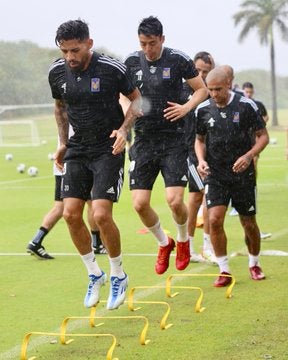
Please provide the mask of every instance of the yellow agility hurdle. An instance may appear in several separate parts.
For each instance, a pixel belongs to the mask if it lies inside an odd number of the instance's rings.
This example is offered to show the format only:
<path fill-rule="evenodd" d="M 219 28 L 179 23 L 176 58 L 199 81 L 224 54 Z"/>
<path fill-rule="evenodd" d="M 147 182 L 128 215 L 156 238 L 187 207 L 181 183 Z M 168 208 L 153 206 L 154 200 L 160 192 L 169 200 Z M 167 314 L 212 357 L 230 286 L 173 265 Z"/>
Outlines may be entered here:
<path fill-rule="evenodd" d="M 171 282 L 168 287 L 166 282 L 166 286 L 138 286 L 131 288 L 128 297 L 128 307 L 131 308 L 133 307 L 133 302 L 136 303 L 133 299 L 134 293 L 136 289 L 158 288 L 164 288 L 166 291 L 166 295 L 171 298 L 172 297 L 176 296 L 176 294 L 171 294 Z M 196 302 L 195 309 L 196 312 L 201 312 L 206 308 L 202 308 L 201 306 L 204 294 L 203 293 L 202 289 L 198 287 L 188 286 L 183 287 L 185 286 L 180 287 L 180 285 L 178 288 L 193 290 L 199 291 L 199 296 Z M 166 317 L 167 318 L 168 314 Z"/>
<path fill-rule="evenodd" d="M 170 305 L 166 302 L 160 301 L 134 301 L 133 298 L 133 293 L 131 296 L 131 289 L 129 293 L 128 307 L 130 311 L 136 311 L 141 309 L 141 307 L 134 308 L 134 304 L 143 304 L 164 305 L 168 308 L 167 309 L 160 322 L 160 326 L 161 330 L 165 330 L 169 328 L 174 325 L 172 323 L 166 324 L 166 321 L 170 313 L 171 309 Z"/>
<path fill-rule="evenodd" d="M 62 333 L 35 332 L 31 332 L 26 334 L 23 340 L 21 348 L 20 360 L 33 360 L 37 358 L 38 357 L 34 356 L 27 358 L 26 355 L 29 341 L 32 335 L 35 335 L 56 336 L 61 338 L 62 334 Z M 66 333 L 65 336 L 82 337 L 111 337 L 112 339 L 112 345 L 110 346 L 106 355 L 106 360 L 120 360 L 117 358 L 113 358 L 113 352 L 115 348 L 116 344 L 116 337 L 112 334 L 70 334 Z M 63 344 L 62 340 L 61 343 Z"/>
<path fill-rule="evenodd" d="M 171 274 L 166 280 L 166 292 L 167 296 L 172 297 L 173 297 L 179 294 L 177 293 L 173 293 L 175 294 L 171 295 L 171 288 L 173 287 L 174 289 L 174 286 L 172 286 L 171 285 L 172 278 L 181 277 L 214 277 L 219 276 L 230 277 L 232 281 L 231 280 L 231 284 L 227 287 L 227 289 L 225 293 L 225 297 L 229 299 L 230 298 L 232 297 L 232 290 L 234 286 L 236 281 L 234 276 L 229 274 Z"/>
<path fill-rule="evenodd" d="M 113 320 L 117 319 L 126 320 L 130 320 L 134 319 L 139 320 L 144 320 L 144 327 L 141 332 L 140 337 L 140 344 L 143 345 L 147 345 L 150 341 L 148 338 L 146 341 L 146 334 L 148 330 L 149 324 L 147 317 L 143 316 L 98 316 L 100 317 L 93 316 L 93 322 L 91 322 L 92 318 L 90 312 L 90 316 L 73 316 L 65 318 L 62 323 L 60 329 L 61 333 L 60 340 L 62 344 L 66 344 L 72 343 L 73 339 L 66 341 L 65 337 L 67 336 L 66 332 L 67 324 L 69 320 L 84 319 L 89 319 L 90 326 L 95 327 L 97 327 L 103 325 L 104 323 L 102 322 L 95 325 L 95 319 L 108 320 Z M 92 311 L 96 311 L 96 306 L 94 306 Z"/>

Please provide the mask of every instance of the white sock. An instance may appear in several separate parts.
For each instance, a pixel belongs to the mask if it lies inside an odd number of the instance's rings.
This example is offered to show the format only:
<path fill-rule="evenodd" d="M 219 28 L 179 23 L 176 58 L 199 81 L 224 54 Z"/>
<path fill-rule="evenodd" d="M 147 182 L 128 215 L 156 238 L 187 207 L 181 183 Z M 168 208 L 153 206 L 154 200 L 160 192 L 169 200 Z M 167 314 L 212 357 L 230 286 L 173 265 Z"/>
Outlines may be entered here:
<path fill-rule="evenodd" d="M 209 234 L 205 233 L 203 233 L 203 250 L 209 249 L 213 250 L 213 247 L 211 243 L 210 236 Z"/>
<path fill-rule="evenodd" d="M 197 213 L 197 217 L 203 217 L 203 206 L 202 203 Z"/>
<path fill-rule="evenodd" d="M 188 239 L 189 237 L 190 252 L 190 254 L 193 254 L 194 252 L 194 236 L 189 236 Z"/>
<path fill-rule="evenodd" d="M 160 223 L 159 219 L 158 221 L 154 226 L 150 227 L 148 227 L 148 230 L 155 236 L 158 241 L 159 246 L 167 246 L 169 243 L 167 235 L 164 232 L 160 224 Z"/>
<path fill-rule="evenodd" d="M 93 251 L 92 251 L 89 253 L 81 256 L 82 260 L 87 268 L 88 274 L 89 275 L 94 274 L 92 275 L 100 276 L 102 272 L 96 260 L 95 255 Z"/>
<path fill-rule="evenodd" d="M 123 270 L 122 263 L 122 254 L 121 254 L 117 257 L 111 258 L 108 256 L 110 264 L 110 276 L 116 276 L 119 278 L 124 278 L 125 275 Z"/>
<path fill-rule="evenodd" d="M 228 258 L 227 256 L 223 256 L 221 257 L 216 257 L 217 263 L 219 267 L 220 273 L 225 272 L 230 274 L 230 271 L 228 262 Z"/>
<path fill-rule="evenodd" d="M 259 255 L 255 256 L 255 255 L 248 254 L 249 260 L 249 267 L 253 267 L 257 265 L 259 266 Z"/>
<path fill-rule="evenodd" d="M 176 222 L 177 232 L 177 241 L 180 242 L 186 242 L 188 239 L 187 220 L 184 224 L 177 224 Z"/>

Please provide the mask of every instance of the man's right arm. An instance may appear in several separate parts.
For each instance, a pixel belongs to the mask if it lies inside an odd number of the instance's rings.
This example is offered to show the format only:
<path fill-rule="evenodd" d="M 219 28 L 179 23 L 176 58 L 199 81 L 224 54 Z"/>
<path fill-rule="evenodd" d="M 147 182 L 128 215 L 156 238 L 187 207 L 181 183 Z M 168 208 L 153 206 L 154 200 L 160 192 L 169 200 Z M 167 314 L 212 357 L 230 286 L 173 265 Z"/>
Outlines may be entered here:
<path fill-rule="evenodd" d="M 69 125 L 66 107 L 66 105 L 63 100 L 57 99 L 55 101 L 55 105 L 54 112 L 57 125 L 60 145 L 57 150 L 55 154 L 55 163 L 57 167 L 61 170 L 63 169 L 63 159 L 67 148 L 67 144 L 69 136 Z"/>

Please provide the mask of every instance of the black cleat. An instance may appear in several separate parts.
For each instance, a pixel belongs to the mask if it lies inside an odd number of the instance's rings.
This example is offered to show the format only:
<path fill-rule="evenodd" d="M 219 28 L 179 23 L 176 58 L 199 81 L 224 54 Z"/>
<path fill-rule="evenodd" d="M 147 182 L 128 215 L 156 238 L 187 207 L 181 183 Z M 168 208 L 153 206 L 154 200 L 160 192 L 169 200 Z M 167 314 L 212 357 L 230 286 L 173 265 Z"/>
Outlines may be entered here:
<path fill-rule="evenodd" d="M 41 245 L 34 244 L 33 242 L 30 242 L 27 247 L 26 249 L 28 253 L 32 254 L 30 255 L 35 255 L 38 259 L 43 260 L 47 260 L 54 259 L 54 257 L 53 257 L 46 252 L 45 248 Z"/>
<path fill-rule="evenodd" d="M 93 244 L 93 248 L 94 254 L 106 254 L 108 253 L 106 249 L 103 244 L 99 244 L 101 245 L 95 246 Z"/>

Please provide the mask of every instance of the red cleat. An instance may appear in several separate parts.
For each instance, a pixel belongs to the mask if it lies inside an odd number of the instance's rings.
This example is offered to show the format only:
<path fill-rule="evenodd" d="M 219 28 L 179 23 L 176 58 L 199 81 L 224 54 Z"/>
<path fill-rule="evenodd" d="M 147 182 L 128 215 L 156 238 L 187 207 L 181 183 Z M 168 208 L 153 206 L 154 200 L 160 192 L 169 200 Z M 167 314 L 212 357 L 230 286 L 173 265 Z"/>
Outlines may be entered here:
<path fill-rule="evenodd" d="M 224 287 L 228 285 L 232 282 L 232 278 L 229 276 L 222 276 L 225 275 L 232 275 L 226 272 L 221 272 L 221 274 L 216 280 L 213 285 L 215 287 Z"/>
<path fill-rule="evenodd" d="M 155 270 L 158 275 L 162 274 L 168 269 L 169 265 L 169 261 L 170 255 L 173 250 L 175 246 L 175 243 L 173 239 L 169 237 L 168 236 L 168 240 L 169 242 L 167 246 L 160 246 L 159 248 L 157 260 L 155 266 Z"/>
<path fill-rule="evenodd" d="M 179 270 L 183 270 L 187 267 L 190 262 L 190 244 L 188 239 L 186 242 L 178 242 L 177 240 L 177 245 L 176 264 L 176 268 Z"/>
<path fill-rule="evenodd" d="M 262 271 L 262 269 L 258 266 L 257 265 L 249 268 L 251 276 L 252 279 L 255 280 L 261 280 L 265 279 L 265 275 Z"/>

